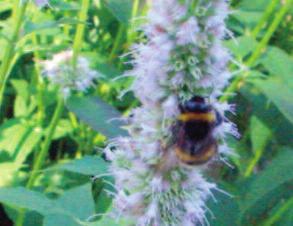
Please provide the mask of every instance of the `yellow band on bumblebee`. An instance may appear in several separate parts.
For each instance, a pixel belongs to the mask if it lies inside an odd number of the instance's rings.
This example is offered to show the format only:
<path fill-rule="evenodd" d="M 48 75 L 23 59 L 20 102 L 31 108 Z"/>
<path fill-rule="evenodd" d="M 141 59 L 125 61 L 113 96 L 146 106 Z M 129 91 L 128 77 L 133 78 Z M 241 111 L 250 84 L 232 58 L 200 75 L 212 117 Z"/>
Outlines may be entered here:
<path fill-rule="evenodd" d="M 178 116 L 178 120 L 181 121 L 186 122 L 196 120 L 208 122 L 214 122 L 216 120 L 215 115 L 213 112 L 210 112 L 206 113 L 183 113 Z"/>
<path fill-rule="evenodd" d="M 175 150 L 176 155 L 178 158 L 180 160 L 185 163 L 193 165 L 200 164 L 202 164 L 209 161 L 216 153 L 217 151 L 217 147 L 216 145 L 212 145 L 206 149 L 200 154 L 195 154 L 193 155 L 187 152 L 179 147 L 176 147 Z"/>

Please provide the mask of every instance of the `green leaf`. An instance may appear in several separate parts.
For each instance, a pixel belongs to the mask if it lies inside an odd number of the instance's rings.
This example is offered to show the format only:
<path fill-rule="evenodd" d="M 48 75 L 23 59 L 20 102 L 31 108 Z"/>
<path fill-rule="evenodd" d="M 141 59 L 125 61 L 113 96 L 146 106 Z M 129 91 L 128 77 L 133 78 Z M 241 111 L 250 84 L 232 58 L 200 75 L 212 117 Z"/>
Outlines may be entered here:
<path fill-rule="evenodd" d="M 273 77 L 266 80 L 259 80 L 254 82 L 254 83 L 268 98 L 270 100 L 274 103 L 286 118 L 293 124 L 293 107 L 292 103 L 293 95 L 293 89 L 290 89 L 286 84 L 286 83 L 278 78 L 273 78 Z"/>
<path fill-rule="evenodd" d="M 73 132 L 73 128 L 69 120 L 65 119 L 61 119 L 61 121 L 60 119 L 54 133 L 53 139 L 56 140 L 66 136 L 72 133 Z"/>
<path fill-rule="evenodd" d="M 121 116 L 118 111 L 111 106 L 96 97 L 83 97 L 73 96 L 68 99 L 66 104 L 70 111 L 74 112 L 79 118 L 90 126 L 95 130 L 102 133 L 108 137 L 113 138 L 122 135 L 127 135 L 126 131 L 121 129 L 122 124 L 120 118 Z"/>
<path fill-rule="evenodd" d="M 210 215 L 208 214 L 209 221 L 211 225 L 212 226 L 220 226 L 237 225 L 237 219 L 239 212 L 239 207 L 236 201 L 235 197 L 231 197 L 225 194 L 219 192 L 215 192 L 214 195 L 217 201 L 215 203 L 215 201 L 211 199 L 208 203 L 207 205 L 209 209 L 210 209 L 212 214 Z"/>
<path fill-rule="evenodd" d="M 65 11 L 66 10 L 73 10 L 75 11 L 80 10 L 80 5 L 76 2 L 68 2 L 57 0 L 50 0 L 50 5 L 52 5 L 55 10 L 56 10 L 56 9 Z"/>
<path fill-rule="evenodd" d="M 43 31 L 46 30 L 54 30 L 62 25 L 68 24 L 71 25 L 78 24 L 79 22 L 79 21 L 73 18 L 62 18 L 57 21 L 45 21 L 41 23 L 33 23 L 29 21 L 25 23 L 24 28 L 25 33 L 26 35 L 35 32 L 33 33 L 39 34 L 43 34 Z"/>
<path fill-rule="evenodd" d="M 94 180 L 92 186 L 92 191 L 93 195 L 96 205 L 95 204 L 97 214 L 102 214 L 106 212 L 108 212 L 107 211 L 111 205 L 112 201 L 112 197 L 106 192 L 109 191 L 110 191 L 114 193 L 117 191 L 113 188 L 114 180 L 112 177 L 101 177 Z"/>
<path fill-rule="evenodd" d="M 47 198 L 42 194 L 38 192 L 28 190 L 22 187 L 17 187 L 15 188 L 0 188 L 0 202 L 3 203 L 17 207 L 31 210 L 36 211 L 44 215 L 56 212 L 63 212 L 57 204 L 53 201 Z"/>
<path fill-rule="evenodd" d="M 118 220 L 110 218 L 111 217 L 104 216 L 106 217 L 103 217 L 100 221 L 94 222 L 87 224 L 87 226 L 126 226 L 133 225 L 135 224 L 131 223 L 128 221 L 122 219 L 118 221 Z"/>
<path fill-rule="evenodd" d="M 286 219 L 287 212 L 288 213 L 290 213 L 290 210 L 292 210 L 293 204 L 293 196 L 292 196 L 288 199 L 282 200 L 278 205 L 274 206 L 273 211 L 270 211 L 268 218 L 263 222 L 263 225 L 266 226 L 277 225 L 275 224 L 281 221 L 281 219 Z M 283 221 L 281 225 L 283 226 L 286 225 L 286 221 Z M 291 222 L 292 224 L 292 221 Z"/>
<path fill-rule="evenodd" d="M 237 20 L 247 28 L 251 29 L 254 28 L 263 15 L 262 12 L 253 11 L 237 10 L 233 15 L 233 17 Z"/>
<path fill-rule="evenodd" d="M 91 188 L 91 184 L 89 182 L 88 184 L 82 185 L 66 191 L 64 193 L 61 197 L 58 198 L 57 202 L 58 206 L 61 206 L 65 211 L 69 213 L 76 218 L 84 221 L 94 214 L 95 212 L 94 202 L 92 196 Z"/>
<path fill-rule="evenodd" d="M 102 74 L 101 79 L 104 80 L 102 79 L 110 80 L 116 77 L 121 75 L 122 73 L 120 70 L 115 67 L 115 65 L 109 63 L 108 61 L 108 57 L 97 53 L 89 52 L 84 52 L 83 55 L 87 57 L 90 61 L 91 62 L 91 66 L 99 72 Z"/>
<path fill-rule="evenodd" d="M 16 91 L 17 94 L 14 103 L 14 116 L 16 117 L 20 117 L 24 116 L 24 117 L 28 116 L 35 110 L 36 106 L 36 99 L 31 96 L 30 95 L 31 89 L 27 81 L 18 79 L 19 80 L 15 79 L 11 81 L 12 85 Z"/>
<path fill-rule="evenodd" d="M 0 163 L 0 187 L 3 187 L 12 184 L 13 180 L 17 179 L 16 178 L 15 175 L 21 167 L 20 165 L 14 162 L 8 162 L 4 163 Z"/>
<path fill-rule="evenodd" d="M 244 10 L 253 11 L 264 11 L 266 8 L 268 4 L 268 1 L 266 0 L 258 0 L 252 3 L 251 0 L 242 0 L 237 6 L 237 8 L 246 9 Z"/>
<path fill-rule="evenodd" d="M 74 160 L 70 162 L 63 164 L 58 165 L 53 167 L 52 169 L 64 170 L 90 176 L 101 174 L 103 174 L 107 172 L 107 163 L 101 158 L 97 156 L 86 156 L 81 159 L 75 160 Z"/>
<path fill-rule="evenodd" d="M 37 212 L 36 211 L 32 211 L 28 210 L 25 213 L 25 217 L 24 221 L 23 226 L 36 226 L 43 225 L 43 216 Z M 13 208 L 6 205 L 6 206 L 4 205 L 5 212 L 10 219 L 14 222 L 16 222 L 19 213 L 18 209 Z"/>
<path fill-rule="evenodd" d="M 58 225 L 75 226 L 84 226 L 85 224 L 84 222 L 90 217 L 94 215 L 95 212 L 94 203 L 91 193 L 91 184 L 88 183 L 84 185 L 73 188 L 64 192 L 64 194 L 55 202 L 65 210 L 67 214 L 54 214 L 45 216 L 44 223 L 45 226 L 54 226 Z"/>
<path fill-rule="evenodd" d="M 0 4 L 0 13 L 5 12 L 3 11 L 7 11 L 11 9 L 13 5 L 13 3 L 9 1 L 4 1 L 3 3 L 3 0 Z"/>
<path fill-rule="evenodd" d="M 67 215 L 57 214 L 53 214 L 45 216 L 43 224 L 43 226 L 83 226 L 85 225 L 80 223 L 75 219 Z"/>
<path fill-rule="evenodd" d="M 42 137 L 43 134 L 42 133 L 41 128 L 35 127 L 36 128 L 32 127 L 33 128 L 29 129 L 27 134 L 26 134 L 16 150 L 14 160 L 15 158 L 15 162 L 20 164 L 25 162 L 25 161 L 30 154 L 31 154 L 35 147 L 40 141 Z"/>
<path fill-rule="evenodd" d="M 262 63 L 265 68 L 270 72 L 270 74 L 279 78 L 291 89 L 293 89 L 293 82 L 292 78 L 293 72 L 293 59 L 284 51 L 279 48 L 275 47 L 269 47 L 266 53 L 261 59 L 260 63 Z"/>
<path fill-rule="evenodd" d="M 276 226 L 292 226 L 293 218 L 293 211 L 292 204 L 289 209 L 288 207 L 288 209 L 281 217 L 280 215 L 280 220 L 279 218 L 278 222 L 276 222 Z"/>
<path fill-rule="evenodd" d="M 267 143 L 267 142 L 271 135 L 271 132 L 269 128 L 261 121 L 256 117 L 254 115 L 251 119 L 251 125 L 250 123 L 251 131 L 251 135 L 250 133 L 252 145 L 254 153 L 257 155 L 258 152 L 262 152 L 264 149 Z"/>
<path fill-rule="evenodd" d="M 93 199 L 91 195 L 91 184 L 87 184 L 68 190 L 56 200 L 51 200 L 42 194 L 38 192 L 32 191 L 22 187 L 12 188 L 0 188 L 0 202 L 9 205 L 16 207 L 30 210 L 35 211 L 45 216 L 45 222 L 49 223 L 53 222 L 78 222 L 85 221 L 89 217 L 93 215 L 95 210 L 94 205 Z M 78 224 L 63 224 L 66 225 L 80 225 Z M 56 219 L 52 219 L 52 216 L 57 216 Z M 64 219 L 63 221 L 60 219 Z"/>
<path fill-rule="evenodd" d="M 122 23 L 127 24 L 130 22 L 132 10 L 132 0 L 103 0 L 103 2 L 106 6 L 117 19 Z"/>
<path fill-rule="evenodd" d="M 289 189 L 288 184 L 284 189 L 280 189 L 282 185 L 293 183 L 293 174 L 290 173 L 293 166 L 292 149 L 284 148 L 280 150 L 280 151 L 278 156 L 261 172 L 257 176 L 254 180 L 250 181 L 250 183 L 245 185 L 245 194 L 241 210 L 241 215 L 240 219 L 245 220 L 248 213 L 253 214 L 255 209 L 259 210 L 264 207 L 269 207 L 270 200 L 274 198 L 274 196 L 279 196 L 283 193 L 291 192 L 285 188 Z"/>
<path fill-rule="evenodd" d="M 11 119 L 2 124 L 0 128 L 0 150 L 4 150 L 4 151 L 8 152 L 12 160 L 14 160 L 19 163 L 23 163 L 28 155 L 30 154 L 37 143 L 38 143 L 42 136 L 42 132 L 40 128 L 34 127 L 27 122 L 19 119 Z"/>
<path fill-rule="evenodd" d="M 255 39 L 250 36 L 240 36 L 235 39 L 231 39 L 225 42 L 225 46 L 229 48 L 229 49 L 233 54 L 235 56 L 241 59 L 242 59 L 245 57 L 255 49 L 257 45 L 257 41 L 255 41 Z"/>
<path fill-rule="evenodd" d="M 10 155 L 11 156 L 13 155 L 17 146 L 26 130 L 26 128 L 21 125 L 21 120 L 19 119 L 12 119 L 3 123 L 0 127 L 0 150 L 5 151 L 7 151 Z"/>

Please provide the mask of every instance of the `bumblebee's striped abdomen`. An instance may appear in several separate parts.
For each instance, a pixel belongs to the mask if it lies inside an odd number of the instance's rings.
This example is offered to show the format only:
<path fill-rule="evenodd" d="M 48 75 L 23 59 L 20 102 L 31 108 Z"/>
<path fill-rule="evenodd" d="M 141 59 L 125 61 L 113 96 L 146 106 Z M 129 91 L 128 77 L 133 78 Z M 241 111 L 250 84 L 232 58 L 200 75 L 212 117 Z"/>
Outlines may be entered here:
<path fill-rule="evenodd" d="M 184 163 L 190 165 L 196 165 L 205 163 L 209 161 L 217 152 L 217 144 L 215 143 L 211 143 L 211 144 L 203 148 L 200 152 L 196 153 L 191 153 L 190 150 L 185 150 L 178 146 L 175 147 L 176 154 L 179 160 L 180 160 Z"/>
<path fill-rule="evenodd" d="M 207 162 L 214 156 L 217 154 L 217 141 L 214 135 L 213 130 L 222 123 L 223 119 L 222 115 L 203 97 L 199 96 L 195 96 L 187 101 L 186 101 L 179 105 L 180 113 L 177 118 L 176 130 L 174 130 L 175 144 L 174 148 L 177 158 L 184 163 L 191 165 L 196 165 L 203 164 Z"/>

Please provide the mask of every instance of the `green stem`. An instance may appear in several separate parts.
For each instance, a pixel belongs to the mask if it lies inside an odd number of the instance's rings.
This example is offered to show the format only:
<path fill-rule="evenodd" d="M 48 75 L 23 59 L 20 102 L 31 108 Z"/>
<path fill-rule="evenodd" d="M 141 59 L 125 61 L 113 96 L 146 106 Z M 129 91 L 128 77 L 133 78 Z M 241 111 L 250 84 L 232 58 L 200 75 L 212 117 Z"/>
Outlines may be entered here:
<path fill-rule="evenodd" d="M 69 37 L 70 35 L 70 33 L 71 25 L 67 23 L 66 22 L 63 26 L 63 30 L 66 37 Z M 71 17 L 70 13 L 67 11 L 65 11 L 64 14 L 65 17 L 67 18 Z"/>
<path fill-rule="evenodd" d="M 136 32 L 134 31 L 135 27 L 134 24 L 134 20 L 136 17 L 138 13 L 139 6 L 140 0 L 134 0 L 133 3 L 131 21 L 131 25 L 128 31 L 128 36 L 127 41 L 128 45 L 131 44 L 136 37 Z"/>
<path fill-rule="evenodd" d="M 134 19 L 137 15 L 139 6 L 140 0 L 134 0 L 133 4 L 132 13 L 132 19 Z"/>
<path fill-rule="evenodd" d="M 263 152 L 263 150 L 258 150 L 260 151 L 257 151 L 255 155 L 251 161 L 250 162 L 244 174 L 244 176 L 245 178 L 249 177 L 252 173 L 255 167 L 259 161 L 262 156 Z"/>
<path fill-rule="evenodd" d="M 37 89 L 37 104 L 38 108 L 37 117 L 39 124 L 40 125 L 42 126 L 43 119 L 45 118 L 45 108 L 43 99 L 44 93 L 44 85 L 41 73 L 41 69 L 38 60 L 41 59 L 40 56 L 39 52 L 37 51 L 38 50 L 34 51 L 34 56 L 35 60 L 34 64 L 35 72 L 35 77 Z M 32 36 L 32 42 L 36 47 L 38 44 L 38 39 L 36 33 L 33 33 Z"/>
<path fill-rule="evenodd" d="M 40 152 L 37 154 L 36 159 L 34 162 L 33 168 L 28 181 L 26 185 L 26 188 L 31 189 L 34 185 L 40 170 L 42 169 L 44 163 L 48 153 L 52 139 L 58 123 L 62 115 L 62 114 L 64 107 L 64 101 L 62 97 L 59 97 L 58 102 L 47 132 L 45 139 Z M 16 226 L 22 226 L 24 220 L 25 212 L 24 210 L 20 210 L 18 217 L 16 221 Z"/>
<path fill-rule="evenodd" d="M 47 135 L 44 142 L 42 146 L 42 148 L 38 155 L 33 167 L 32 173 L 26 186 L 28 188 L 32 188 L 32 187 L 34 184 L 36 177 L 39 172 L 38 172 L 42 167 L 44 163 L 46 157 L 52 140 L 55 130 L 60 119 L 64 108 L 64 101 L 62 97 L 59 97 L 58 101 L 57 106 L 54 113 L 48 129 Z"/>
<path fill-rule="evenodd" d="M 274 214 L 270 217 L 264 222 L 263 226 L 269 226 L 274 225 L 277 221 L 278 223 L 278 221 L 286 211 L 292 208 L 293 204 L 293 198 L 291 198 L 283 204 L 275 214 Z"/>
<path fill-rule="evenodd" d="M 79 25 L 78 23 L 77 28 L 74 40 L 73 49 L 73 56 L 72 63 L 74 67 L 76 67 L 77 63 L 78 56 L 80 52 L 83 40 L 86 23 L 87 17 L 88 12 L 90 4 L 90 0 L 82 0 L 82 5 L 81 10 L 78 17 Z"/>
<path fill-rule="evenodd" d="M 14 48 L 18 40 L 21 27 L 22 23 L 24 20 L 25 13 L 27 6 L 27 2 L 26 0 L 23 4 L 21 0 L 15 0 L 14 7 L 14 12 L 12 17 L 14 21 L 14 26 L 12 35 L 4 51 L 4 55 L 0 69 L 0 107 L 1 109 L 6 84 L 10 73 L 9 73 L 14 56 L 14 52 L 15 50 Z"/>
<path fill-rule="evenodd" d="M 121 24 L 120 24 L 117 36 L 116 37 L 112 50 L 110 54 L 109 59 L 110 62 L 114 60 L 116 57 L 116 55 L 119 49 L 121 41 L 122 40 L 125 28 L 125 26 Z"/>
<path fill-rule="evenodd" d="M 255 50 L 245 64 L 248 67 L 252 67 L 255 63 L 257 59 L 261 56 L 262 52 L 266 47 L 274 33 L 278 27 L 289 8 L 290 4 L 292 0 L 288 0 L 281 8 L 275 17 L 272 23 L 269 27 L 266 33 L 261 41 L 260 41 Z M 241 87 L 245 80 L 250 74 L 249 72 L 245 72 L 242 76 L 237 77 L 227 89 L 224 94 L 220 99 L 220 101 L 225 101 L 229 99 L 230 95 L 236 91 Z"/>
<path fill-rule="evenodd" d="M 89 11 L 90 1 L 88 0 L 83 0 L 81 10 L 78 16 L 78 18 L 79 24 L 77 25 L 76 32 L 73 45 L 73 58 L 72 62 L 74 69 L 77 65 L 77 63 L 78 57 L 80 53 L 81 47 L 84 40 L 84 33 L 87 19 L 88 9 Z M 79 129 L 78 128 L 78 121 L 75 115 L 71 112 L 69 112 L 69 117 L 72 125 L 75 130 Z"/>
<path fill-rule="evenodd" d="M 191 4 L 192 4 L 191 7 L 192 12 L 194 12 L 194 11 L 196 8 L 198 4 L 198 0 L 193 0 Z"/>
<path fill-rule="evenodd" d="M 279 1 L 280 0 L 272 0 L 268 6 L 267 7 L 262 17 L 255 28 L 253 29 L 252 34 L 252 35 L 255 39 L 259 33 L 264 26 L 267 22 L 269 18 L 272 14 L 275 8 Z"/>

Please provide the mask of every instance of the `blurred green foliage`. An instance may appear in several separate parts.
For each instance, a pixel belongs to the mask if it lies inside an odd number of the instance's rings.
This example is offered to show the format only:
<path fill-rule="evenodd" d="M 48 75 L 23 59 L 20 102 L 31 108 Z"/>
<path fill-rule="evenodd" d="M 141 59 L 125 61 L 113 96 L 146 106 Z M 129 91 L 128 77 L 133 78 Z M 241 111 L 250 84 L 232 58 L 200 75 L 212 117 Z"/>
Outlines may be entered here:
<path fill-rule="evenodd" d="M 130 68 L 125 63 L 129 59 L 117 57 L 127 52 L 132 43 L 140 40 L 142 36 L 134 29 L 139 25 L 130 21 L 132 17 L 146 14 L 146 7 L 143 0 L 137 9 L 134 0 L 94 0 L 90 2 L 84 40 L 81 46 L 81 54 L 89 58 L 93 68 L 104 76 L 98 81 L 96 89 L 91 89 L 87 95 L 75 95 L 66 102 L 67 110 L 63 112 L 53 136 L 48 156 L 42 170 L 38 174 L 32 190 L 25 187 L 36 157 L 46 136 L 52 115 L 56 106 L 57 98 L 56 90 L 40 78 L 39 62 L 49 58 L 55 53 L 72 48 L 77 25 L 81 23 L 78 19 L 82 1 L 52 0 L 49 7 L 38 9 L 31 3 L 27 6 L 18 35 L 12 40 L 14 23 L 13 8 L 17 1 L 3 0 L 0 4 L 0 46 L 4 48 L 14 41 L 9 73 L 0 114 L 0 199 L 0 225 L 7 226 L 16 221 L 19 208 L 26 209 L 24 226 L 79 226 L 128 225 L 127 222 L 115 222 L 106 217 L 105 213 L 111 209 L 111 198 L 106 191 L 114 192 L 112 186 L 112 178 L 107 175 L 108 162 L 103 159 L 100 149 L 104 147 L 106 139 L 125 134 L 119 121 L 107 121 L 126 113 L 139 104 L 131 92 L 118 99 L 120 91 L 131 85 L 131 78 L 114 79 Z M 212 226 L 230 226 L 263 225 L 291 226 L 293 222 L 293 145 L 292 141 L 293 127 L 293 24 L 292 20 L 293 12 L 292 1 L 288 0 L 286 12 L 280 14 L 286 1 L 266 0 L 234 0 L 232 4 L 233 12 L 227 21 L 229 29 L 234 33 L 236 39 L 229 39 L 224 42 L 239 62 L 246 64 L 252 56 L 257 55 L 250 68 L 249 74 L 238 76 L 237 93 L 230 101 L 238 104 L 236 115 L 229 116 L 238 126 L 243 138 L 239 140 L 229 139 L 229 143 L 234 149 L 237 156 L 228 160 L 231 166 L 215 165 L 209 173 L 221 188 L 233 196 L 216 193 L 217 204 L 211 199 L 208 205 L 212 213 L 209 217 Z M 0 63 L 5 61 L 4 51 L 0 50 Z M 281 20 L 276 25 L 276 19 L 279 14 Z M 93 180 L 94 175 L 102 175 Z"/>

